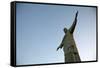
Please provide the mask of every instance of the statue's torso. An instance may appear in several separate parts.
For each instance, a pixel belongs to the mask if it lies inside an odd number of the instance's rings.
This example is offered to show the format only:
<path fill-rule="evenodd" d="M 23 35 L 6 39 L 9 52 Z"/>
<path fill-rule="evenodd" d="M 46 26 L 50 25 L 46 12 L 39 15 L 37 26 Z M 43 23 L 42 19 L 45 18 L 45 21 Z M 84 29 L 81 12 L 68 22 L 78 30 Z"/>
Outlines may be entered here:
<path fill-rule="evenodd" d="M 65 62 L 80 62 L 81 61 L 80 58 L 77 48 L 75 42 L 74 38 L 72 34 L 71 35 L 69 31 L 65 34 L 63 42 L 63 47 L 65 58 Z"/>
<path fill-rule="evenodd" d="M 76 46 L 75 41 L 73 35 L 74 34 L 71 34 L 68 30 L 64 37 L 63 45 L 63 49 L 65 53 L 68 53 L 72 51 L 69 49 L 73 49 L 74 47 L 74 51 L 77 52 L 78 52 Z"/>

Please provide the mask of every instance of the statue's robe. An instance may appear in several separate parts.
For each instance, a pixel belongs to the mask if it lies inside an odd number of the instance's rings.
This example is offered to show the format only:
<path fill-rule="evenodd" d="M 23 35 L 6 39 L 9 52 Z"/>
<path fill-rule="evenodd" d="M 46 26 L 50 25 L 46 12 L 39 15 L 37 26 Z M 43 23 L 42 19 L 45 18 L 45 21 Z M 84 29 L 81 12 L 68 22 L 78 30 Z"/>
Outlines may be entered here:
<path fill-rule="evenodd" d="M 76 46 L 75 41 L 73 37 L 73 34 L 70 33 L 70 31 L 67 31 L 67 33 L 65 33 L 65 35 L 61 44 L 63 47 L 64 55 L 65 59 L 65 63 L 70 62 L 80 62 L 81 61 L 80 58 L 78 51 Z"/>

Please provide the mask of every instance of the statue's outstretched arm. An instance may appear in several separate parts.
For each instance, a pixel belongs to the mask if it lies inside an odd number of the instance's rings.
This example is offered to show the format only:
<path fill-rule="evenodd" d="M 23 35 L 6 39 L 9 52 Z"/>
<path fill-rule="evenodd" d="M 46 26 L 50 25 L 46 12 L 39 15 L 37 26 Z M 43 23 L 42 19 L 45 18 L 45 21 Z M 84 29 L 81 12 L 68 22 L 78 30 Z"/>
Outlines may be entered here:
<path fill-rule="evenodd" d="M 57 50 L 60 50 L 58 49 L 63 47 L 64 40 L 65 38 L 65 35 L 60 45 L 58 46 Z"/>
<path fill-rule="evenodd" d="M 75 27 L 77 23 L 77 20 L 78 12 L 77 10 L 75 17 L 75 18 L 72 25 L 71 26 L 69 30 L 71 34 L 72 33 L 73 34 Z"/>
<path fill-rule="evenodd" d="M 57 49 L 58 52 L 59 48 L 62 48 L 63 46 L 62 42 L 61 44 Z"/>

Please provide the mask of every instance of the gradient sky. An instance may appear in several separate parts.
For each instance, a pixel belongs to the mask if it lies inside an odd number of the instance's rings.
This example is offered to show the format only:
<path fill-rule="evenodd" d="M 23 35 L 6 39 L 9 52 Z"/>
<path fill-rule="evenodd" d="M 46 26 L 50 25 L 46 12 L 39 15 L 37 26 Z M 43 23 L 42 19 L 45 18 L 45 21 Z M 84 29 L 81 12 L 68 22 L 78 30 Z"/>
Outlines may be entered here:
<path fill-rule="evenodd" d="M 71 6 L 67 6 L 49 5 L 36 4 L 22 3 L 17 3 L 16 6 L 16 43 L 17 65 L 34 64 L 54 63 L 56 63 L 64 62 L 64 60 L 63 49 L 58 49 L 60 50 L 56 51 L 57 48 L 60 44 L 64 35 L 63 28 L 65 27 L 69 28 L 72 24 L 75 16 L 75 14 L 77 10 L 79 11 L 78 20 L 75 31 L 74 32 L 74 38 L 76 42 L 77 47 L 80 55 L 81 60 L 83 61 L 87 61 L 96 60 L 96 8 L 94 7 L 87 7 Z"/>

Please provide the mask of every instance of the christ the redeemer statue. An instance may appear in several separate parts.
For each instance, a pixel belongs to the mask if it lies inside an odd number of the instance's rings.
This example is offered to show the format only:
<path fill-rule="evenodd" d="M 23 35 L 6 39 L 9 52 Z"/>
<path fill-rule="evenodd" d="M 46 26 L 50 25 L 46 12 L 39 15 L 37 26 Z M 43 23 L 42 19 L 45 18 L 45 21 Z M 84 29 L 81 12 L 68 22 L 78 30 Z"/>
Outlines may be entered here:
<path fill-rule="evenodd" d="M 65 63 L 74 62 L 81 62 L 80 55 L 79 57 L 78 49 L 77 49 L 73 35 L 75 28 L 75 27 L 77 23 L 77 20 L 78 12 L 77 10 L 75 17 L 75 18 L 73 22 L 73 23 L 69 29 L 65 28 L 64 27 L 64 32 L 65 34 L 63 39 L 60 45 L 57 49 L 58 51 L 59 48 L 63 48 L 65 60 Z"/>

